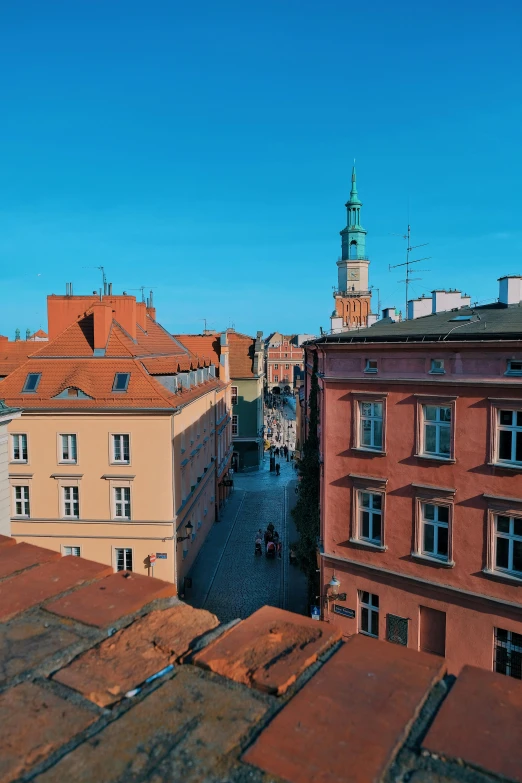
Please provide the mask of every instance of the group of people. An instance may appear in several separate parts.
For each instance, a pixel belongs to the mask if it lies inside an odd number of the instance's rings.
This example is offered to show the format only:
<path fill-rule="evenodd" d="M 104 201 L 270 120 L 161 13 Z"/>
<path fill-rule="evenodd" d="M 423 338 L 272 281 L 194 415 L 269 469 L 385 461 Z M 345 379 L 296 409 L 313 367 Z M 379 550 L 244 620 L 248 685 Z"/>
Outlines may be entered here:
<path fill-rule="evenodd" d="M 281 558 L 282 545 L 281 543 L 279 534 L 274 525 L 270 523 L 264 533 L 260 527 L 255 536 L 255 544 L 256 548 L 260 547 L 264 544 L 266 550 L 268 550 L 269 544 L 275 544 L 275 550 L 279 558 Z"/>

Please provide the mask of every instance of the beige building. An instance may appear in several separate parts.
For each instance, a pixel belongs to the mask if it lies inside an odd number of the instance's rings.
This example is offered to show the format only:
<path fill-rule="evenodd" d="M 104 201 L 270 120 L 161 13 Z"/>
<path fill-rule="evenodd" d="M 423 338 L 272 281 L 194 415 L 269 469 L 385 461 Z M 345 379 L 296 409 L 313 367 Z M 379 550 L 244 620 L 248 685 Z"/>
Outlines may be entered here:
<path fill-rule="evenodd" d="M 215 518 L 219 475 L 222 482 L 231 458 L 231 413 L 226 336 L 220 365 L 196 357 L 154 320 L 155 311 L 129 296 L 109 296 L 99 298 L 72 296 L 48 298 L 50 341 L 0 382 L 0 397 L 10 406 L 23 407 L 23 415 L 9 425 L 8 461 L 11 498 L 11 532 L 18 539 L 104 563 L 176 582 L 179 588 Z"/>

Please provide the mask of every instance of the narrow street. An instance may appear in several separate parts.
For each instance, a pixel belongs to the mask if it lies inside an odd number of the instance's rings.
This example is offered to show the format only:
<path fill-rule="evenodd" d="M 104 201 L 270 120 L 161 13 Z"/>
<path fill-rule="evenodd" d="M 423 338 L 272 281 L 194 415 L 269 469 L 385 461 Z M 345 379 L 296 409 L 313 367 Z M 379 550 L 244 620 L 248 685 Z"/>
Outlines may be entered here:
<path fill-rule="evenodd" d="M 269 471 L 270 456 L 266 451 L 263 463 L 259 471 L 234 475 L 234 489 L 219 522 L 213 526 L 191 571 L 192 587 L 187 590 L 185 600 L 193 606 L 211 611 L 223 622 L 246 617 L 265 604 L 286 608 L 302 613 L 307 613 L 306 580 L 297 567 L 289 563 L 289 545 L 297 536 L 290 512 L 295 504 L 297 477 L 292 461 L 287 462 L 284 457 L 277 458 L 281 468 L 280 477 Z M 271 521 L 280 535 L 283 546 L 282 558 L 272 559 L 254 556 L 255 533 L 260 527 L 263 531 Z M 283 417 L 289 421 L 296 420 L 293 409 L 286 404 Z M 295 433 L 295 423 L 290 431 Z"/>

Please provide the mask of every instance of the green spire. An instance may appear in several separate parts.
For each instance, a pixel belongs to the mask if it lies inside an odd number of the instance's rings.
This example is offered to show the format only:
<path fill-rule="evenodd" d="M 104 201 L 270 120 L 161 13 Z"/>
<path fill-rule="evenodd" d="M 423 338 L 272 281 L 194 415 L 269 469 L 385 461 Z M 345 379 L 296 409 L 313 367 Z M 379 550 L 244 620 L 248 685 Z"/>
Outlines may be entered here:
<path fill-rule="evenodd" d="M 355 162 L 352 169 L 350 198 L 345 205 L 347 210 L 347 226 L 341 231 L 342 243 L 342 259 L 347 260 L 347 259 L 354 260 L 366 257 L 365 243 L 366 231 L 361 225 L 360 218 L 362 203 L 358 197 L 357 188 Z"/>

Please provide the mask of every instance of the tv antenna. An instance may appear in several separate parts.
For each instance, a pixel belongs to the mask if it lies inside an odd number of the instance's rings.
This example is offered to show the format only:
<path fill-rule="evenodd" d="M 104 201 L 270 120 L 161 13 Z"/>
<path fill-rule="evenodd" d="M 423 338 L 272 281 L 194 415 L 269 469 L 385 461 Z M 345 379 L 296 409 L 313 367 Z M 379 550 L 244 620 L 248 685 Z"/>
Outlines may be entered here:
<path fill-rule="evenodd" d="M 103 266 L 85 266 L 82 268 L 93 269 L 97 269 L 101 271 L 102 273 L 103 295 L 107 295 L 108 291 L 107 280 Z"/>
<path fill-rule="evenodd" d="M 401 237 L 407 241 L 406 261 L 400 264 L 394 265 L 389 265 L 389 272 L 393 269 L 405 266 L 406 268 L 406 274 L 405 279 L 397 282 L 405 283 L 405 317 L 407 319 L 409 291 L 409 286 L 411 282 L 422 279 L 420 278 L 411 278 L 412 271 L 411 269 L 412 265 L 432 257 L 425 257 L 418 259 L 410 259 L 411 250 L 428 245 L 430 243 L 425 243 L 415 246 L 411 246 L 411 228 L 408 223 L 407 232 L 405 235 L 396 235 Z M 417 272 L 426 271 L 430 271 L 416 269 Z"/>
<path fill-rule="evenodd" d="M 155 289 L 157 287 L 154 287 L 142 285 L 141 287 L 135 288 L 128 289 L 128 290 L 135 291 L 141 291 L 141 302 L 144 303 L 146 302 L 145 294 L 144 293 L 145 289 L 150 289 L 151 291 Z"/>

